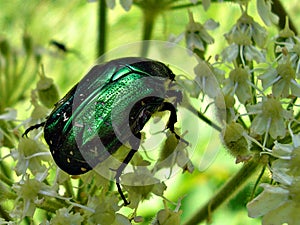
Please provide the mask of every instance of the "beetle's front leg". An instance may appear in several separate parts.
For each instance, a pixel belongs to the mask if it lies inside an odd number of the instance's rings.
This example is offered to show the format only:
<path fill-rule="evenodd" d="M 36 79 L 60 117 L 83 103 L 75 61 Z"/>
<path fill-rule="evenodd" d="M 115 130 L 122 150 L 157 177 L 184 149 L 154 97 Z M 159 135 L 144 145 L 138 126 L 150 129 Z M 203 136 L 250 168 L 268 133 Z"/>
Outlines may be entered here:
<path fill-rule="evenodd" d="M 27 137 L 27 134 L 31 131 L 35 129 L 37 129 L 44 126 L 46 122 L 44 120 L 44 122 L 31 126 L 25 130 L 25 131 L 22 135 L 22 137 Z"/>
<path fill-rule="evenodd" d="M 116 178 L 116 185 L 119 193 L 123 201 L 125 206 L 131 204 L 127 200 L 123 193 L 120 183 L 120 177 L 125 168 L 138 150 L 139 146 L 140 146 L 141 134 L 139 131 L 133 138 L 129 140 L 129 144 L 131 145 L 131 149 L 127 155 L 122 163 L 116 171 L 115 180 Z"/>
<path fill-rule="evenodd" d="M 168 102 L 163 102 L 161 108 L 160 107 L 159 111 L 170 111 L 170 116 L 166 126 L 172 133 L 174 133 L 175 136 L 179 141 L 180 137 L 178 134 L 176 134 L 174 126 L 177 121 L 177 115 L 176 110 L 173 104 Z"/>
<path fill-rule="evenodd" d="M 176 109 L 172 103 L 168 102 L 163 102 L 161 108 L 160 107 L 159 111 L 170 111 L 170 116 L 166 126 L 167 128 L 168 129 L 174 134 L 177 139 L 189 145 L 189 143 L 178 135 L 175 131 L 175 127 L 174 126 L 177 121 L 177 116 Z"/>

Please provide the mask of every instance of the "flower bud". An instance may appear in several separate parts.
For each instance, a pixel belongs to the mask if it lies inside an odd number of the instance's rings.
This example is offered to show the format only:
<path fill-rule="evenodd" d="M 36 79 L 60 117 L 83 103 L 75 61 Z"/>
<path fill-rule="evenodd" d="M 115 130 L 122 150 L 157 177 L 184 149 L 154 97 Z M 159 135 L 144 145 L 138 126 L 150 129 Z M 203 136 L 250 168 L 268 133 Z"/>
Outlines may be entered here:
<path fill-rule="evenodd" d="M 53 82 L 53 79 L 46 77 L 43 73 L 40 77 L 40 80 L 38 81 L 36 89 L 37 89 L 39 99 L 42 104 L 48 108 L 52 108 L 57 101 L 59 100 L 59 96 L 57 88 Z"/>
<path fill-rule="evenodd" d="M 243 134 L 245 131 L 243 127 L 238 123 L 234 122 L 231 123 L 226 125 L 225 129 L 222 131 L 223 141 L 229 152 L 232 156 L 236 157 L 236 163 L 249 159 L 250 155 L 249 148 L 249 144 L 247 140 Z"/>
<path fill-rule="evenodd" d="M 166 208 L 161 210 L 157 213 L 156 221 L 157 219 L 156 224 L 165 225 L 179 225 L 180 223 L 180 217 L 182 213 L 182 211 L 181 210 L 177 211 L 171 211 L 170 209 Z"/>

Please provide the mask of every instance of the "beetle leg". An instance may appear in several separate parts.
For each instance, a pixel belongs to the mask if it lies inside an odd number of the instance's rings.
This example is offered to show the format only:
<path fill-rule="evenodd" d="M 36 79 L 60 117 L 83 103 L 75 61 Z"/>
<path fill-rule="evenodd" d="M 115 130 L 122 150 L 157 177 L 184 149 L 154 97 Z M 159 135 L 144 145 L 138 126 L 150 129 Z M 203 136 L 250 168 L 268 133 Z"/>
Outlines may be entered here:
<path fill-rule="evenodd" d="M 31 131 L 40 127 L 43 127 L 44 126 L 46 122 L 45 121 L 43 122 L 42 123 L 31 126 L 25 130 L 25 131 L 22 135 L 22 137 L 26 136 L 27 138 L 27 134 Z"/>
<path fill-rule="evenodd" d="M 162 106 L 159 110 L 160 111 L 170 111 L 170 115 L 167 125 L 166 124 L 167 129 L 168 129 L 175 135 L 177 139 L 180 139 L 180 136 L 177 134 L 176 134 L 175 130 L 174 125 L 177 121 L 177 117 L 176 110 L 173 104 L 168 102 L 164 102 L 163 101 Z"/>
<path fill-rule="evenodd" d="M 131 203 L 127 201 L 126 198 L 123 193 L 120 183 L 120 177 L 125 168 L 130 161 L 133 157 L 136 152 L 137 152 L 140 145 L 141 134 L 139 131 L 135 136 L 134 138 L 129 140 L 129 144 L 131 145 L 131 149 L 125 158 L 122 163 L 116 171 L 115 180 L 116 178 L 116 185 L 119 193 L 123 201 L 125 206 L 130 204 Z"/>
<path fill-rule="evenodd" d="M 115 175 L 117 176 L 115 177 L 116 181 L 116 185 L 119 193 L 121 197 L 124 202 L 124 206 L 126 206 L 130 204 L 131 203 L 127 201 L 126 197 L 125 197 L 121 187 L 120 184 L 120 176 Z"/>
<path fill-rule="evenodd" d="M 189 145 L 189 143 L 178 135 L 175 131 L 174 125 L 177 121 L 177 116 L 176 109 L 172 103 L 168 102 L 163 102 L 161 108 L 160 107 L 159 111 L 170 111 L 170 116 L 167 125 L 166 124 L 167 129 L 168 129 L 174 134 L 177 139 L 183 142 L 188 145 Z"/>

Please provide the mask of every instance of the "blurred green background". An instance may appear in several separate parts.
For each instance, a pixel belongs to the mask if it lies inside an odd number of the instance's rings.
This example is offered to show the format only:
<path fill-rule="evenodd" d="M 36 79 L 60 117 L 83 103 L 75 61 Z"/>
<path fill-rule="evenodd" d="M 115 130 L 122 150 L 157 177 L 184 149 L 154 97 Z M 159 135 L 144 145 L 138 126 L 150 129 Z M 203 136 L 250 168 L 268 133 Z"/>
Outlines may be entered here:
<path fill-rule="evenodd" d="M 0 38 L 7 39 L 12 47 L 18 51 L 19 56 L 26 55 L 22 51 L 22 35 L 27 34 L 31 37 L 36 50 L 44 55 L 42 61 L 46 75 L 52 78 L 59 88 L 59 92 L 61 97 L 82 77 L 97 60 L 97 40 L 98 2 L 57 0 L 45 0 L 41 1 L 35 0 L 0 0 Z M 212 143 L 212 150 L 219 152 L 212 164 L 204 171 L 196 171 L 192 174 L 178 174 L 166 181 L 168 188 L 165 196 L 176 203 L 178 196 L 183 196 L 181 208 L 183 212 L 182 217 L 183 221 L 191 215 L 198 208 L 205 203 L 226 180 L 239 169 L 240 165 L 234 164 L 234 159 L 226 153 L 216 135 L 212 136 L 208 133 L 203 135 L 192 158 L 196 169 L 203 158 L 203 152 L 208 150 L 207 144 Z M 142 37 L 142 11 L 134 5 L 128 13 L 117 2 L 117 6 L 112 10 L 108 10 L 107 50 L 111 50 L 125 44 L 140 41 Z M 210 32 L 215 39 L 215 44 L 209 47 L 207 54 L 213 56 L 221 52 L 224 45 L 224 39 L 223 34 L 229 30 L 240 14 L 239 5 L 231 3 L 212 4 L 208 11 L 204 11 L 201 5 L 189 9 L 194 12 L 195 20 L 204 23 L 207 19 L 211 18 L 220 23 L 220 28 Z M 260 219 L 248 219 L 245 206 L 252 191 L 252 184 L 244 188 L 239 194 L 216 211 L 212 216 L 212 224 L 233 225 L 251 225 L 260 224 Z M 170 34 L 178 35 L 183 32 L 188 21 L 187 8 L 178 10 L 167 11 L 157 18 L 154 29 L 153 40 L 167 40 Z M 30 90 L 34 88 L 38 79 L 34 80 L 24 87 L 26 91 L 24 100 L 19 102 L 16 106 L 10 106 L 18 109 L 18 119 L 25 120 L 30 116 L 29 103 Z M 162 201 L 154 198 L 141 205 L 138 214 L 150 219 L 153 214 L 163 207 Z M 299 12 L 300 6 L 297 0 L 288 0 L 283 3 L 294 22 L 300 21 L 300 16 Z M 50 44 L 51 39 L 65 44 L 68 48 L 73 49 L 76 53 L 64 53 Z M 254 2 L 249 11 L 250 16 L 256 15 Z M 3 97 L 0 96 L 0 104 Z M 184 46 L 183 40 L 180 44 Z M 255 176 L 252 181 L 255 182 Z M 260 19 L 256 17 L 260 23 Z"/>

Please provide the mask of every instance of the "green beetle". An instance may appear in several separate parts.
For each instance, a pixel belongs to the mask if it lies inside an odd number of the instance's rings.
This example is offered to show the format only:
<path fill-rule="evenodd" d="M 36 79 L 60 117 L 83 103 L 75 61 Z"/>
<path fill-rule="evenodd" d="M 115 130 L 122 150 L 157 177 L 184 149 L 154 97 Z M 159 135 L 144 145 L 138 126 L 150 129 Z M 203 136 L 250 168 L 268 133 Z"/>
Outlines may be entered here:
<path fill-rule="evenodd" d="M 94 66 L 81 81 L 72 88 L 55 106 L 51 114 L 47 117 L 45 122 L 29 127 L 23 135 L 27 136 L 28 132 L 39 127 L 44 127 L 44 137 L 49 147 L 54 160 L 59 167 L 69 174 L 74 175 L 82 174 L 90 170 L 103 161 L 116 151 L 124 144 L 128 143 L 131 149 L 123 162 L 118 169 L 114 168 L 116 172 L 115 176 L 118 189 L 125 204 L 128 204 L 120 188 L 120 177 L 122 172 L 140 146 L 141 130 L 154 113 L 158 111 L 170 111 L 170 116 L 166 127 L 180 139 L 174 130 L 174 125 L 177 121 L 176 106 L 182 99 L 182 94 L 179 90 L 173 89 L 175 76 L 171 70 L 164 64 L 160 62 L 145 58 L 131 57 L 118 59 L 99 65 Z M 173 97 L 174 103 L 166 101 Z"/>

